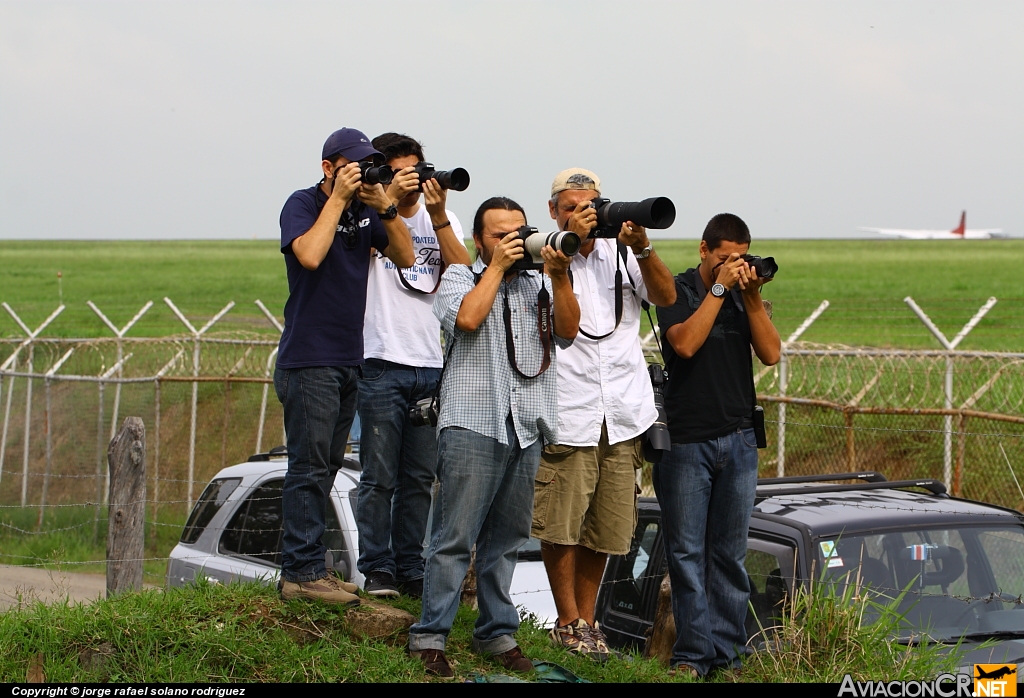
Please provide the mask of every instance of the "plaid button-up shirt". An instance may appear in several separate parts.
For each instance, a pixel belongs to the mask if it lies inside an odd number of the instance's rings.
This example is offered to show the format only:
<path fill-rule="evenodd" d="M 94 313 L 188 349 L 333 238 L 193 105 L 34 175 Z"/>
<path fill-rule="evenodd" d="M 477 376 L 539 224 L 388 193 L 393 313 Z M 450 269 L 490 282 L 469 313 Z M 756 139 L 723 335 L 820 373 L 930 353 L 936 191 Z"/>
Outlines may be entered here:
<path fill-rule="evenodd" d="M 433 312 L 440 322 L 447 346 L 455 342 L 442 379 L 440 411 L 437 428 L 455 426 L 468 429 L 507 445 L 505 422 L 511 412 L 520 447 L 529 446 L 541 436 L 548 442 L 557 444 L 557 386 L 556 347 L 567 348 L 573 342 L 555 335 L 551 348 L 551 366 L 537 378 L 525 379 L 512 368 L 507 353 L 503 312 L 506 295 L 511 312 L 511 324 L 518 366 L 528 375 L 535 374 L 542 364 L 543 350 L 538 331 L 537 296 L 542 282 L 553 299 L 550 279 L 535 271 L 521 272 L 509 282 L 503 280 L 489 314 L 474 333 L 456 329 L 456 318 L 464 298 L 475 286 L 476 274 L 482 274 L 486 266 L 479 257 L 472 267 L 451 264 L 445 271 L 433 305 Z"/>

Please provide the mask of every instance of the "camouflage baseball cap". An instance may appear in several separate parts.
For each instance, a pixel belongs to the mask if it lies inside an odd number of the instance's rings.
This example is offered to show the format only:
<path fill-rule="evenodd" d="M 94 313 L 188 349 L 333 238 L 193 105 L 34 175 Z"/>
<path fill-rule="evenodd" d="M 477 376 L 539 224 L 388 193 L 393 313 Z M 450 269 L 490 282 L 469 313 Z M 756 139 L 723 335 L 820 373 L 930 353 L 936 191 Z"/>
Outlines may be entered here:
<path fill-rule="evenodd" d="M 562 171 L 557 175 L 552 184 L 551 193 L 552 197 L 563 191 L 570 190 L 592 190 L 600 194 L 600 180 L 598 176 L 591 171 L 581 168 L 571 168 Z"/>

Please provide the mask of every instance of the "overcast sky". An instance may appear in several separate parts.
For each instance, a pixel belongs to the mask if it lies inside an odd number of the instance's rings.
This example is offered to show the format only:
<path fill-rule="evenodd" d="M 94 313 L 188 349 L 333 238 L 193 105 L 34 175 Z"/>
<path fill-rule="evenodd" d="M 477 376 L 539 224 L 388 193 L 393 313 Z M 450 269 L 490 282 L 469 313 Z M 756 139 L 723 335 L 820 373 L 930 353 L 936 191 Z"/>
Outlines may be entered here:
<path fill-rule="evenodd" d="M 755 237 L 850 237 L 862 226 L 952 229 L 965 208 L 969 227 L 1000 227 L 1018 237 L 1024 228 L 1024 2 L 494 2 L 146 2 L 1 2 L 0 7 L 0 238 L 275 238 L 281 206 L 292 191 L 317 182 L 322 141 L 336 128 L 349 125 L 373 136 L 392 129 L 418 138 L 438 168 L 467 167 L 473 178 L 469 191 L 451 194 L 448 204 L 469 227 L 478 202 L 498 193 L 518 200 L 538 227 L 548 226 L 546 203 L 551 179 L 563 167 L 580 166 L 596 170 L 613 201 L 669 195 L 679 211 L 670 236 L 696 238 L 711 215 L 728 210 L 746 219 Z"/>

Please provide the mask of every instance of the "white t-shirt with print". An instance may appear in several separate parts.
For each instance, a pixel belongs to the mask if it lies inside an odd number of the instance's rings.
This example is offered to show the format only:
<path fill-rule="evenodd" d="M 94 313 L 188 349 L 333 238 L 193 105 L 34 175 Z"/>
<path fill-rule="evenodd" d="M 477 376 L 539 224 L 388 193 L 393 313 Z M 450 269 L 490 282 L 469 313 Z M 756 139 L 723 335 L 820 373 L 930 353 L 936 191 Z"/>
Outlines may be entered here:
<path fill-rule="evenodd" d="M 435 296 L 408 290 L 403 284 L 394 263 L 377 252 L 370 261 L 364 322 L 364 357 L 381 359 L 409 366 L 440 368 L 443 362 L 440 341 L 440 324 L 431 310 Z M 442 271 L 442 260 L 438 240 L 425 206 L 421 203 L 416 213 L 410 218 L 401 218 L 410 229 L 416 261 L 413 267 L 401 270 L 404 279 L 410 286 L 429 293 L 437 287 Z M 462 226 L 452 211 L 446 212 L 456 238 L 464 246 Z"/>

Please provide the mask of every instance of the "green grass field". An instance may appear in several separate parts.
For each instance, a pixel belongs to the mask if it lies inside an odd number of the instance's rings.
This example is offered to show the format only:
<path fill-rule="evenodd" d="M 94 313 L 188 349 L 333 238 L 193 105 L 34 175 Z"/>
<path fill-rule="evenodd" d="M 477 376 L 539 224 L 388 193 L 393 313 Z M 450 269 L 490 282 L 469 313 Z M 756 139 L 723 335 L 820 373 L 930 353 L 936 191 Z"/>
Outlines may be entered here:
<path fill-rule="evenodd" d="M 1000 301 L 961 346 L 965 349 L 1024 351 L 1024 289 L 1020 270 L 1024 260 L 1024 241 L 767 240 L 754 243 L 752 253 L 775 256 L 781 268 L 776 280 L 766 287 L 765 297 L 775 301 L 775 320 L 784 338 L 825 298 L 832 306 L 804 336 L 809 341 L 857 345 L 938 348 L 938 343 L 902 301 L 910 294 L 948 336 L 952 337 L 990 295 Z M 68 307 L 45 334 L 67 337 L 111 336 L 109 331 L 84 303 L 90 299 L 121 326 L 149 299 L 157 304 L 129 334 L 133 336 L 158 336 L 185 331 L 161 298 L 168 295 L 195 324 L 204 322 L 232 299 L 238 304 L 216 329 L 274 331 L 253 303 L 258 298 L 280 317 L 287 294 L 284 264 L 275 241 L 185 241 L 131 242 L 0 241 L 0 300 L 9 303 L 32 328 L 58 306 L 58 270 L 63 274 L 63 301 Z M 657 250 L 675 273 L 697 262 L 697 241 L 657 241 Z M 7 313 L 0 313 L 0 337 L 20 336 L 20 330 Z"/>

